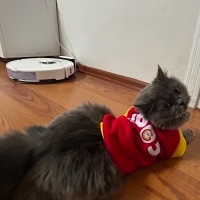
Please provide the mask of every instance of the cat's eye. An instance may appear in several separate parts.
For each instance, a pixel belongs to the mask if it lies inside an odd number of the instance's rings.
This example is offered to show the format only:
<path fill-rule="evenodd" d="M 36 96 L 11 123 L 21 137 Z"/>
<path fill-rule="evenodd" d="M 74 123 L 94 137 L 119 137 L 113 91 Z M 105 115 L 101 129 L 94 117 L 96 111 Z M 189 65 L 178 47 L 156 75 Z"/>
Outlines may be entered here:
<path fill-rule="evenodd" d="M 165 103 L 163 108 L 165 111 L 169 111 L 171 108 L 171 104 L 169 103 Z"/>
<path fill-rule="evenodd" d="M 178 95 L 181 94 L 181 91 L 179 87 L 175 87 L 177 88 L 174 88 L 174 93 Z"/>

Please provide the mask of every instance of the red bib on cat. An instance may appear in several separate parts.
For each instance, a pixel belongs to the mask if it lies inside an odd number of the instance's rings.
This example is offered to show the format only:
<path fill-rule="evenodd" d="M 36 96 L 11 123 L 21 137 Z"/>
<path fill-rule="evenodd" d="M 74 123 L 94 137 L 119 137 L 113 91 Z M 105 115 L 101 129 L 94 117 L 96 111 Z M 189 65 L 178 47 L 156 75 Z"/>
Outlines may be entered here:
<path fill-rule="evenodd" d="M 183 155 L 186 149 L 186 142 L 180 130 L 163 130 L 155 127 L 139 113 L 133 108 L 129 109 L 125 116 L 121 116 L 117 118 L 109 114 L 105 115 L 105 116 L 101 125 L 102 134 L 104 139 L 105 145 L 113 160 L 121 173 L 124 174 L 132 172 L 137 169 L 141 167 L 147 166 L 155 162 L 157 158 L 162 158 L 166 159 L 172 157 L 178 157 Z"/>

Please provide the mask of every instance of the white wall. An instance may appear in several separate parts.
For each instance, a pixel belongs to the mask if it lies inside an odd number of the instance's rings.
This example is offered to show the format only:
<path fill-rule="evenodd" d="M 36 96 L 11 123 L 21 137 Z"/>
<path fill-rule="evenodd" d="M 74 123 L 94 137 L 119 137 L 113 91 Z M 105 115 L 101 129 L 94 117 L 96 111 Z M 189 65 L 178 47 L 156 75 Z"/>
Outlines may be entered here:
<path fill-rule="evenodd" d="M 167 0 L 102 0 L 57 0 L 58 6 L 58 13 L 60 26 L 61 40 L 63 45 L 68 47 L 75 54 L 77 58 L 82 64 L 141 80 L 149 83 L 155 75 L 158 64 L 169 70 L 169 74 L 174 74 L 184 81 L 192 48 L 200 11 L 200 0 L 175 0 L 171 1 Z M 64 50 L 63 54 L 68 55 Z"/>
<path fill-rule="evenodd" d="M 0 57 L 3 57 L 3 52 L 2 47 L 0 42 Z"/>

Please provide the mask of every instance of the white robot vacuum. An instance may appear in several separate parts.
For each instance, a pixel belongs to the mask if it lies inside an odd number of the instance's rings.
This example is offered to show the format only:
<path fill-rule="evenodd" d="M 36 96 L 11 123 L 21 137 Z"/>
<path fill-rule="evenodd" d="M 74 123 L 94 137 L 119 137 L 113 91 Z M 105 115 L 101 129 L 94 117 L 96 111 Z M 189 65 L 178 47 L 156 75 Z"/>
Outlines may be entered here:
<path fill-rule="evenodd" d="M 8 62 L 6 65 L 8 76 L 13 80 L 19 81 L 22 82 L 36 82 L 55 81 L 62 80 L 67 78 L 73 74 L 74 74 L 75 70 L 75 62 L 69 60 L 53 58 L 28 58 L 24 59 L 21 59 Z"/>

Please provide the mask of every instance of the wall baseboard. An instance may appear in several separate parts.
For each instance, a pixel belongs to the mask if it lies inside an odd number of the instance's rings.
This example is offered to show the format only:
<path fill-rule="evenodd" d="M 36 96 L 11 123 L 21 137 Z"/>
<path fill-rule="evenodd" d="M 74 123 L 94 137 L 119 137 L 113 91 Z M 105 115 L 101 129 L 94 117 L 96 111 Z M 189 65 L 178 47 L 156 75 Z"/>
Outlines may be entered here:
<path fill-rule="evenodd" d="M 79 69 L 78 71 L 104 80 L 117 84 L 133 89 L 139 91 L 148 85 L 147 84 L 147 83 L 141 81 L 128 77 L 120 75 L 105 71 L 91 67 L 90 67 L 83 65 L 79 65 Z"/>

